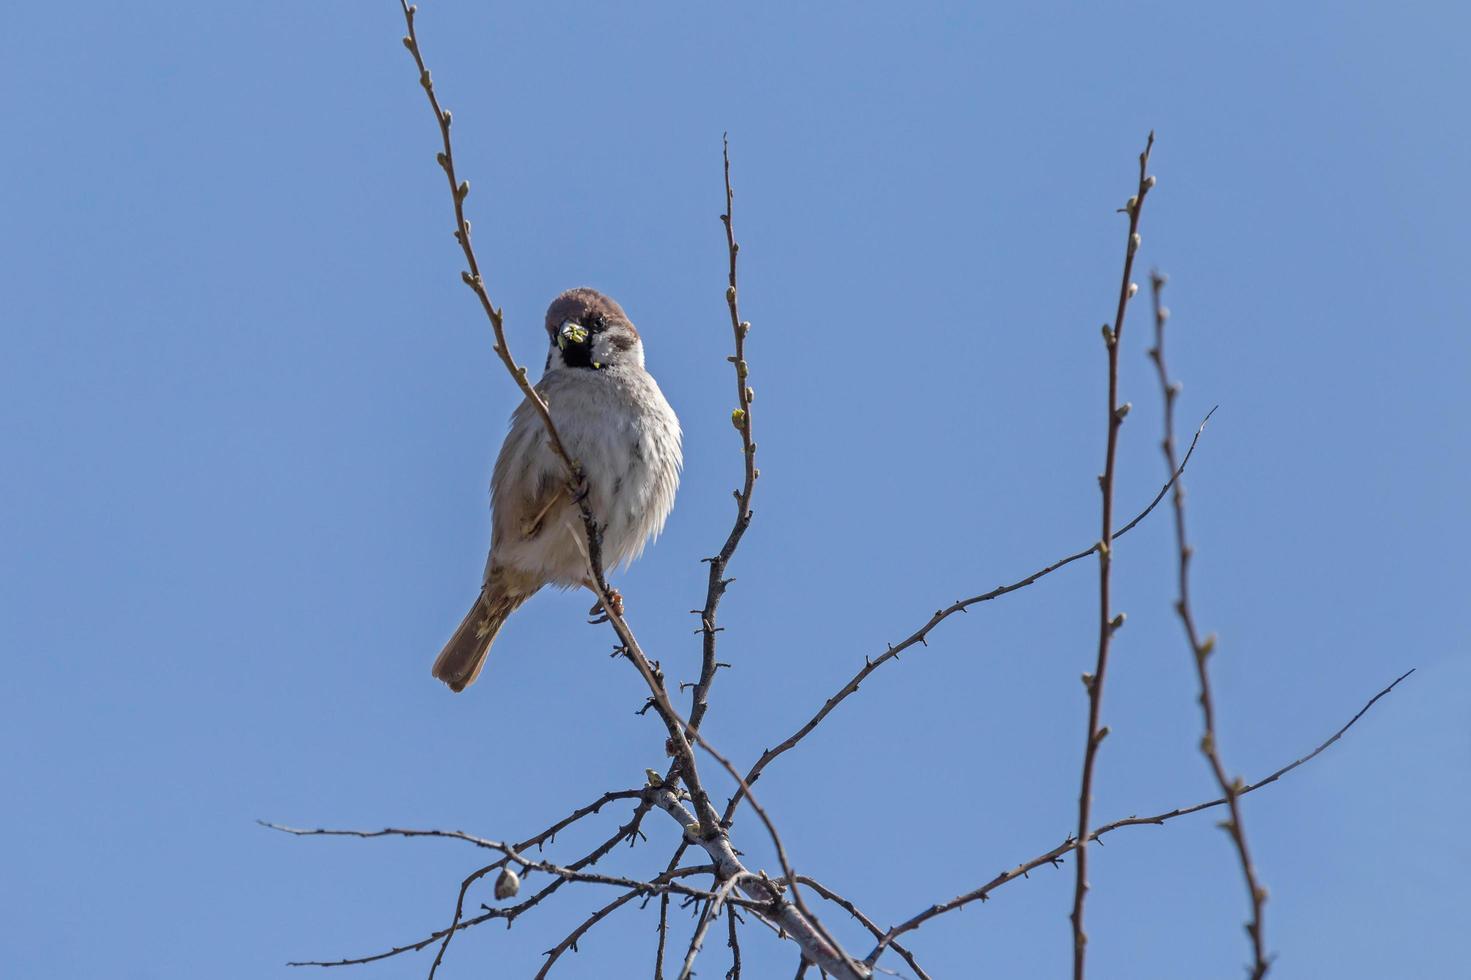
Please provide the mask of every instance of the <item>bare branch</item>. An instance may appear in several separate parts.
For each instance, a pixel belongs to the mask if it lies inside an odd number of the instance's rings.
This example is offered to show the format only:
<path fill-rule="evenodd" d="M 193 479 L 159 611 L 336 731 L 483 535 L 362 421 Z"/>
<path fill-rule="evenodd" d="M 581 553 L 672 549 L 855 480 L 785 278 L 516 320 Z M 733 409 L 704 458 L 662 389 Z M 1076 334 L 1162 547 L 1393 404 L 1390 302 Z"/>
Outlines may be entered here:
<path fill-rule="evenodd" d="M 897 644 L 890 644 L 884 653 L 875 658 L 865 658 L 865 665 L 800 728 L 777 745 L 765 751 L 744 777 L 747 784 L 754 784 L 768 764 L 794 747 L 809 734 L 843 701 L 858 690 L 861 684 L 870 674 L 914 645 L 925 643 L 927 636 L 940 622 L 977 604 L 993 600 L 1031 585 L 1054 571 L 1097 552 L 1100 546 L 1096 544 L 1058 560 L 1017 581 L 954 603 L 950 606 L 936 611 L 924 625 Z M 1202 420 L 1179 467 L 1146 507 L 1113 535 L 1114 541 L 1129 532 L 1153 511 L 1188 465 L 1205 425 Z M 738 790 L 728 803 L 722 817 L 724 825 L 730 823 L 742 798 L 742 791 Z"/>
<path fill-rule="evenodd" d="M 430 973 L 431 978 L 441 962 L 450 940 L 456 932 L 496 919 L 504 919 L 509 924 L 524 912 L 534 907 L 570 880 L 579 880 L 628 888 L 638 888 L 650 894 L 655 893 L 662 887 L 695 892 L 680 885 L 656 886 L 649 882 L 583 873 L 582 869 L 596 863 L 622 841 L 636 836 L 642 820 L 654 803 L 643 799 L 634 810 L 631 819 L 606 841 L 571 865 L 562 866 L 527 858 L 515 847 L 497 842 L 487 842 L 506 853 L 505 857 L 472 873 L 462 883 L 458 893 L 455 914 L 449 927 L 415 942 L 370 955 L 333 961 L 292 961 L 291 966 L 339 966 L 363 964 L 422 949 L 437 941 L 441 944 Z M 512 861 L 527 869 L 543 871 L 553 876 L 554 880 L 531 897 L 516 905 L 504 908 L 486 908 L 483 914 L 467 919 L 463 918 L 465 894 L 474 882 Z M 291 833 L 289 828 L 276 828 Z"/>
<path fill-rule="evenodd" d="M 575 496 L 582 477 L 581 467 L 568 453 L 551 418 L 546 404 L 527 379 L 527 369 L 515 363 L 505 337 L 502 311 L 493 304 L 486 288 L 471 241 L 471 226 L 465 216 L 464 203 L 469 193 L 469 184 L 457 178 L 450 135 L 451 113 L 441 107 L 418 43 L 415 25 L 416 6 L 400 0 L 407 28 L 403 42 L 413 58 L 419 72 L 419 78 L 440 131 L 443 149 L 436 157 L 447 178 L 453 201 L 456 226 L 454 236 L 460 245 L 469 269 L 462 273 L 462 279 L 474 292 L 491 324 L 495 339 L 494 351 L 500 358 L 524 396 L 534 407 L 547 429 L 551 447 L 567 467 L 570 476 L 569 491 Z"/>
<path fill-rule="evenodd" d="M 737 928 L 737 913 L 734 906 L 727 906 L 728 936 L 727 945 L 732 953 L 732 965 L 726 975 L 726 980 L 740 980 L 741 970 L 741 952 Z"/>
<path fill-rule="evenodd" d="M 685 829 L 686 837 L 706 850 L 718 868 L 717 876 L 723 880 L 743 871 L 746 875 L 741 881 L 742 890 L 758 903 L 764 899 L 769 903 L 763 913 L 775 922 L 781 933 L 795 940 L 803 949 L 804 956 L 815 961 L 831 974 L 844 980 L 855 977 L 867 979 L 868 969 L 852 962 L 852 958 L 839 947 L 804 904 L 798 888 L 792 886 L 789 899 L 777 884 L 759 875 L 750 874 L 738 857 L 728 835 L 722 832 L 709 837 L 699 836 L 698 825 L 668 786 L 656 790 L 656 804 Z M 775 836 L 779 858 L 786 864 L 780 838 Z M 702 747 L 709 751 L 709 745 L 696 733 Z M 795 880 L 795 874 L 788 871 L 786 880 Z M 735 774 L 735 770 L 725 763 L 728 772 Z M 768 826 L 768 831 L 774 834 L 774 827 Z"/>
<path fill-rule="evenodd" d="M 751 324 L 742 320 L 738 303 L 737 258 L 740 247 L 735 237 L 733 222 L 733 197 L 728 138 L 723 138 L 723 164 L 726 208 L 721 217 L 726 236 L 728 256 L 728 284 L 725 295 L 734 337 L 735 352 L 731 359 L 735 376 L 738 406 L 732 413 L 732 421 L 740 435 L 744 465 L 744 480 L 742 488 L 734 492 L 737 508 L 735 522 L 718 554 L 708 560 L 708 580 L 706 600 L 700 613 L 703 648 L 702 668 L 692 696 L 690 722 L 692 728 L 698 729 L 708 708 L 709 691 L 717 670 L 716 643 L 718 606 L 731 580 L 725 578 L 726 568 L 752 518 L 750 503 L 759 472 L 755 466 L 756 444 L 753 440 L 751 403 L 755 393 L 749 384 L 744 344 Z"/>
<path fill-rule="evenodd" d="M 691 940 L 678 980 L 689 980 L 693 974 L 694 961 L 701 949 L 710 925 L 721 916 L 724 901 L 730 896 L 730 892 L 739 885 L 742 876 L 738 875 L 721 883 L 714 897 L 708 900 L 702 913 L 699 922 Z"/>
<path fill-rule="evenodd" d="M 578 951 L 577 943 L 586 932 L 608 915 L 627 902 L 637 898 L 650 896 L 656 889 L 665 901 L 672 892 L 712 901 L 717 893 L 685 888 L 671 883 L 673 878 L 701 874 L 713 874 L 715 869 L 712 865 L 684 868 L 671 868 L 648 883 L 648 887 L 636 887 L 598 910 L 581 923 L 553 949 L 546 951 L 548 958 L 536 975 L 538 980 L 547 976 L 553 964 L 569 949 L 574 952 Z M 733 905 L 741 904 L 741 900 L 734 900 Z"/>
<path fill-rule="evenodd" d="M 667 893 L 660 896 L 660 904 L 654 980 L 664 980 L 663 973 L 663 964 L 668 932 L 668 919 L 669 897 Z M 670 860 L 666 871 L 671 870 L 677 866 L 690 845 L 688 840 L 682 840 Z"/>
<path fill-rule="evenodd" d="M 1146 173 L 1155 134 L 1151 131 L 1144 151 L 1140 155 L 1137 193 L 1126 206 L 1129 222 L 1126 252 L 1114 326 L 1103 325 L 1108 362 L 1107 443 L 1104 472 L 1099 478 L 1102 501 L 1099 558 L 1099 629 L 1098 648 L 1094 672 L 1083 676 L 1089 699 L 1088 728 L 1080 783 L 1077 838 L 1083 842 L 1078 848 L 1073 907 L 1071 915 L 1073 930 L 1073 980 L 1083 980 L 1085 960 L 1084 908 L 1087 890 L 1087 848 L 1094 767 L 1098 749 L 1109 729 L 1100 725 L 1102 698 L 1112 635 L 1123 622 L 1123 616 L 1114 617 L 1110 601 L 1114 482 L 1118 433 L 1129 407 L 1118 403 L 1118 356 L 1128 303 L 1138 290 L 1132 279 L 1132 266 L 1140 243 L 1139 222 L 1145 199 L 1155 180 Z"/>
<path fill-rule="evenodd" d="M 1190 646 L 1197 677 L 1204 730 L 1200 743 L 1200 748 L 1226 800 L 1231 816 L 1222 824 L 1231 837 L 1247 889 L 1252 915 L 1246 927 L 1253 951 L 1252 980 L 1263 980 L 1269 969 L 1269 958 L 1266 952 L 1263 919 L 1267 892 L 1259 881 L 1251 858 L 1238 799 L 1242 785 L 1240 778 L 1228 778 L 1219 754 L 1214 702 L 1207 662 L 1215 646 L 1215 635 L 1202 638 L 1196 626 L 1191 605 L 1189 569 L 1193 550 L 1188 540 L 1185 517 L 1185 489 L 1182 481 L 1177 481 L 1172 496 L 1175 529 L 1178 578 L 1178 595 L 1175 607 Z M 1161 447 L 1169 469 L 1175 468 L 1174 414 L 1179 385 L 1170 381 L 1165 358 L 1164 338 L 1168 312 L 1162 303 L 1162 291 L 1166 280 L 1157 270 L 1151 276 L 1156 342 L 1148 354 L 1156 366 L 1164 405 L 1164 433 Z"/>
<path fill-rule="evenodd" d="M 514 364 L 505 342 L 501 314 L 489 300 L 471 245 L 469 224 L 464 219 L 463 206 L 469 184 L 458 182 L 454 171 L 450 135 L 450 116 L 441 109 L 422 56 L 414 26 L 416 7 L 400 0 L 409 33 L 403 39 L 420 71 L 420 80 L 440 129 L 444 149 L 438 158 L 450 181 L 457 224 L 456 235 L 471 269 L 461 277 L 475 292 L 492 323 L 497 342 L 496 349 L 526 398 L 531 399 L 547 430 L 551 444 L 568 469 L 568 493 L 577 505 L 585 530 L 590 583 L 621 643 L 621 651 L 633 663 L 649 688 L 655 710 L 668 729 L 669 743 L 695 807 L 695 822 L 703 839 L 720 838 L 734 860 L 734 853 L 698 775 L 690 737 L 696 739 L 739 780 L 739 775 L 671 706 L 660 670 L 645 657 L 620 611 L 621 603 L 612 602 L 601 559 L 601 528 L 586 502 L 585 477 L 578 463 L 567 454 L 545 404 L 526 380 L 526 370 Z M 815 943 L 808 952 L 821 962 L 831 953 L 834 961 L 842 966 L 838 976 L 864 978 L 867 973 L 823 933 L 821 924 L 812 919 L 804 928 L 786 930 L 801 943 Z M 798 891 L 792 890 L 798 914 L 790 918 L 810 917 Z M 769 821 L 765 821 L 781 852 L 781 845 Z M 457 927 L 453 925 L 445 934 L 445 946 Z M 742 391 L 743 402 L 749 402 L 749 393 Z"/>
<path fill-rule="evenodd" d="M 810 887 L 824 898 L 835 903 L 847 911 L 856 919 L 879 941 L 885 941 L 887 934 L 852 902 L 808 876 L 803 875 L 798 877 L 801 883 Z M 919 980 L 930 980 L 928 974 L 923 970 L 909 951 L 896 941 L 891 938 L 885 942 L 904 958 Z"/>
<path fill-rule="evenodd" d="M 429 837 L 453 839 L 465 841 L 482 848 L 498 850 L 502 849 L 498 842 L 474 836 L 461 831 L 427 830 L 395 828 L 386 828 L 376 831 L 319 828 L 313 829 L 295 828 L 258 819 L 256 823 L 263 827 L 297 836 L 346 836 L 360 838 L 374 838 L 397 836 L 408 838 L 421 837 Z"/>
<path fill-rule="evenodd" d="M 395 836 L 408 838 L 425 837 L 445 838 L 466 841 L 480 848 L 496 850 L 506 853 L 508 845 L 455 830 L 390 828 L 374 831 L 343 829 L 310 829 L 294 828 L 262 820 L 256 820 L 260 826 L 298 836 L 347 836 L 361 838 L 377 838 Z M 538 834 L 510 847 L 519 852 L 531 847 L 540 847 L 554 838 L 555 834 L 580 819 L 599 812 L 602 806 L 616 800 L 641 798 L 644 791 L 640 789 L 609 792 Z M 508 862 L 508 858 L 494 866 L 499 867 Z"/>
<path fill-rule="evenodd" d="M 543 980 L 548 975 L 553 964 L 568 950 L 577 951 L 577 941 L 590 929 L 608 915 L 623 905 L 640 896 L 638 891 L 630 891 L 606 904 L 586 919 L 554 948 L 545 952 L 548 958 L 535 975 L 535 980 Z"/>
<path fill-rule="evenodd" d="M 976 901 L 984 902 L 995 889 L 1045 864 L 1058 865 L 1065 854 L 1078 848 L 1076 839 L 1071 837 L 1050 850 L 998 875 L 980 887 L 947 902 L 933 905 L 897 926 L 892 927 L 864 961 L 874 964 L 885 948 L 893 944 L 895 938 L 915 929 L 931 919 Z M 1315 758 L 1336 742 L 1368 712 L 1374 705 L 1414 672 L 1413 668 L 1401 675 L 1371 698 L 1356 714 L 1312 751 L 1255 782 L 1241 787 L 1238 797 L 1254 792 L 1275 782 L 1285 775 Z M 1227 804 L 1226 796 L 1208 801 L 1144 817 L 1132 816 L 1101 826 L 1090 833 L 1089 841 L 1095 841 L 1107 834 L 1122 828 L 1146 825 L 1162 825 L 1167 821 Z"/>

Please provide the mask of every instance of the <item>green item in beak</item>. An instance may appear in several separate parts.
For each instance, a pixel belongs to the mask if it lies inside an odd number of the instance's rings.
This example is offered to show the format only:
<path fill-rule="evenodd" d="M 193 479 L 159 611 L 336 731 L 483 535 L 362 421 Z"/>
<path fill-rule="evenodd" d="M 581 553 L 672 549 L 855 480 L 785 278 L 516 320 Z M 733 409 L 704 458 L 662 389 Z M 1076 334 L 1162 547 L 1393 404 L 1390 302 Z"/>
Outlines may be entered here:
<path fill-rule="evenodd" d="M 558 333 L 558 347 L 564 350 L 569 342 L 575 345 L 579 345 L 585 342 L 590 334 L 586 327 L 570 320 L 563 323 Z"/>

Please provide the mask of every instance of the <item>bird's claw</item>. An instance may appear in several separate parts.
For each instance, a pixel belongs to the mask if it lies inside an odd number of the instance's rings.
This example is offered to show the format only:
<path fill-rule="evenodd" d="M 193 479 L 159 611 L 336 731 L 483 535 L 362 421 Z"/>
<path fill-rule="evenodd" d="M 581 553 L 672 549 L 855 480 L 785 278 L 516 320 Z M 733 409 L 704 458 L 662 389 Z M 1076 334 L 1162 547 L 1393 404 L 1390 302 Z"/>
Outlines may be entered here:
<path fill-rule="evenodd" d="M 608 622 L 610 618 L 601 601 L 594 604 L 589 611 L 589 623 L 594 624 L 600 624 Z M 618 590 L 609 588 L 608 593 L 609 603 L 613 612 L 621 618 L 623 614 L 623 599 Z"/>

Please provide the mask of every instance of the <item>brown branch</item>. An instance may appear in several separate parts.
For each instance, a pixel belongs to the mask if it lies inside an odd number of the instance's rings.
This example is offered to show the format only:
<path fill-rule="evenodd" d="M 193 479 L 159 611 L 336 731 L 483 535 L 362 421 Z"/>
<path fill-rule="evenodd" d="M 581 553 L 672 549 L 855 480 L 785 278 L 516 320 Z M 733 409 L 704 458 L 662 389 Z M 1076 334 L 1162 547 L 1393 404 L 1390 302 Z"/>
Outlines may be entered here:
<path fill-rule="evenodd" d="M 1138 290 L 1132 279 L 1132 267 L 1140 242 L 1138 230 L 1144 199 L 1155 182 L 1146 172 L 1154 135 L 1152 130 L 1139 160 L 1138 194 L 1126 205 L 1129 223 L 1125 258 L 1113 328 L 1103 325 L 1108 361 L 1107 441 L 1104 472 L 1099 479 L 1102 500 L 1099 557 L 1099 638 L 1094 673 L 1083 675 L 1089 698 L 1088 727 L 1080 784 L 1077 839 L 1086 842 L 1088 838 L 1094 768 L 1098 749 L 1109 729 L 1100 725 L 1102 698 L 1112 635 L 1123 622 L 1123 616 L 1114 617 L 1110 601 L 1114 482 L 1118 433 L 1129 407 L 1118 403 L 1118 355 L 1128 302 Z M 1088 888 L 1086 843 L 1078 848 L 1073 906 L 1071 916 L 1073 931 L 1073 980 L 1083 980 L 1085 959 L 1084 905 Z"/>
<path fill-rule="evenodd" d="M 738 875 L 722 882 L 713 897 L 707 901 L 690 943 L 678 980 L 690 980 L 693 974 L 694 962 L 703 945 L 704 939 L 711 924 L 720 917 L 723 904 L 730 895 L 731 891 L 739 885 L 742 875 Z"/>
<path fill-rule="evenodd" d="M 471 226 L 465 215 L 464 203 L 469 193 L 468 181 L 460 182 L 456 174 L 450 133 L 452 118 L 450 112 L 441 107 L 418 43 L 415 25 L 416 6 L 400 0 L 407 28 L 403 41 L 419 70 L 419 79 L 439 128 L 443 149 L 435 156 L 447 178 L 452 195 L 456 225 L 454 236 L 460 245 L 469 269 L 462 273 L 462 280 L 475 292 L 492 327 L 495 339 L 494 350 L 527 400 L 532 403 L 547 429 L 551 448 L 567 467 L 570 475 L 569 490 L 576 497 L 582 480 L 582 469 L 567 451 L 552 420 L 545 402 L 528 381 L 526 367 L 517 365 L 509 350 L 504 331 L 503 311 L 493 304 L 486 288 L 471 241 Z"/>
<path fill-rule="evenodd" d="M 443 149 L 437 158 L 450 183 L 456 220 L 455 236 L 471 269 L 461 275 L 478 297 L 495 333 L 497 352 L 526 398 L 533 404 L 547 430 L 550 444 L 569 472 L 568 492 L 579 508 L 586 534 L 589 565 L 599 598 L 626 649 L 632 637 L 621 617 L 613 614 L 601 560 L 601 529 L 588 507 L 584 476 L 579 464 L 566 451 L 544 401 L 526 379 L 526 369 L 515 364 L 505 340 L 502 314 L 489 299 L 471 243 L 470 227 L 464 216 L 464 203 L 469 191 L 468 184 L 457 181 L 450 135 L 451 116 L 440 105 L 421 51 L 415 28 L 416 6 L 400 0 L 408 32 L 403 41 L 420 72 L 420 80 L 441 133 Z M 686 776 L 702 828 L 713 832 L 717 821 L 697 774 L 693 752 L 672 708 L 664 718 L 676 756 Z M 669 704 L 663 691 L 662 676 L 644 658 L 638 668 L 657 699 Z"/>
<path fill-rule="evenodd" d="M 535 980 L 544 980 L 554 963 L 569 949 L 577 951 L 577 941 L 589 930 L 601 920 L 617 909 L 640 895 L 638 891 L 630 891 L 610 902 L 595 912 L 584 921 L 555 947 L 545 953 L 548 958 L 535 975 Z"/>
<path fill-rule="evenodd" d="M 314 829 L 294 828 L 262 820 L 256 820 L 260 826 L 298 836 L 348 836 L 360 838 L 376 838 L 394 836 L 409 838 L 430 837 L 462 840 L 482 848 L 506 852 L 507 846 L 502 843 L 468 834 L 462 831 L 449 831 L 433 829 L 386 828 L 375 831 L 318 828 Z M 596 813 L 607 803 L 621 799 L 641 798 L 645 791 L 638 789 L 609 792 L 538 834 L 522 842 L 509 846 L 518 852 L 534 846 L 538 848 L 554 838 L 555 834 L 580 819 Z M 507 858 L 494 866 L 501 867 L 511 859 Z"/>
<path fill-rule="evenodd" d="M 732 421 L 740 435 L 744 465 L 744 481 L 741 489 L 734 491 L 737 513 L 734 524 L 718 554 L 709 560 L 707 594 L 703 608 L 700 612 L 702 640 L 702 669 L 692 695 L 690 722 L 692 729 L 699 727 L 708 708 L 708 696 L 718 665 L 716 658 L 717 615 L 719 603 L 732 579 L 724 578 L 727 566 L 751 521 L 750 503 L 758 473 L 755 464 L 756 445 L 752 436 L 751 403 L 755 392 L 748 385 L 748 367 L 745 358 L 745 340 L 751 324 L 741 319 L 738 302 L 737 259 L 740 247 L 735 237 L 733 225 L 733 190 L 727 137 L 723 137 L 723 166 L 726 209 L 720 217 L 725 231 L 728 255 L 728 284 L 725 295 L 734 337 L 734 355 L 729 358 L 734 368 L 738 407 L 732 414 Z"/>
<path fill-rule="evenodd" d="M 551 445 L 568 469 L 568 493 L 577 505 L 584 525 L 591 584 L 620 641 L 621 650 L 640 673 L 651 692 L 652 703 L 669 732 L 669 743 L 691 796 L 700 835 L 709 852 L 722 849 L 710 846 L 717 838 L 729 844 L 697 772 L 691 738 L 699 741 L 741 783 L 739 774 L 673 709 L 664 686 L 662 673 L 644 655 L 618 608 L 610 600 L 601 559 L 601 529 L 587 504 L 584 473 L 566 451 L 545 404 L 526 379 L 526 368 L 515 365 L 505 341 L 501 311 L 490 301 L 471 244 L 470 227 L 464 216 L 463 203 L 469 192 L 469 183 L 456 180 L 450 137 L 450 115 L 441 108 L 419 46 L 414 23 L 416 7 L 400 0 L 408 31 L 403 41 L 412 55 L 441 134 L 443 150 L 437 157 L 450 182 L 456 218 L 456 235 L 471 269 L 461 275 L 480 300 L 496 336 L 496 351 L 527 399 L 531 400 L 547 430 Z M 818 960 L 838 963 L 842 977 L 865 978 L 868 972 L 856 964 L 831 938 L 803 904 L 799 889 L 792 887 L 792 898 L 805 922 L 788 922 L 802 931 L 800 936 L 788 930 Z M 789 876 L 791 872 L 775 828 L 759 809 Z M 458 927 L 454 925 L 445 932 L 445 946 Z M 749 392 L 741 391 L 742 404 L 749 404 Z M 820 938 L 830 949 L 815 945 Z"/>
<path fill-rule="evenodd" d="M 536 975 L 537 980 L 547 976 L 553 964 L 567 951 L 578 952 L 577 943 L 594 925 L 627 902 L 651 894 L 651 889 L 634 888 L 592 914 L 552 949 L 545 951 L 548 958 Z M 713 899 L 715 893 L 679 887 L 658 887 L 671 885 L 674 878 L 700 874 L 709 874 L 715 871 L 714 866 L 707 865 L 695 867 L 670 868 L 647 884 L 658 889 L 662 900 L 666 900 L 670 893 L 688 895 L 695 898 Z M 738 899 L 733 904 L 742 904 Z"/>
<path fill-rule="evenodd" d="M 803 875 L 798 877 L 801 883 L 810 887 L 824 898 L 838 905 L 847 911 L 856 919 L 879 941 L 885 940 L 886 935 L 884 931 L 858 908 L 856 904 L 840 895 L 808 876 Z M 890 938 L 885 945 L 891 947 L 904 958 L 919 980 L 930 980 L 928 974 L 922 969 L 908 949 Z"/>
<path fill-rule="evenodd" d="M 663 963 L 665 950 L 667 942 L 669 897 L 667 893 L 660 896 L 660 904 L 654 980 L 663 980 Z M 687 840 L 682 840 L 671 859 L 666 871 L 671 870 L 677 866 L 690 845 Z"/>
<path fill-rule="evenodd" d="M 370 955 L 333 961 L 292 961 L 289 966 L 340 966 L 364 964 L 408 952 L 421 950 L 437 941 L 442 943 L 431 970 L 431 977 L 441 961 L 450 939 L 457 932 L 494 919 L 505 919 L 509 925 L 520 915 L 535 906 L 570 880 L 644 888 L 652 893 L 659 890 L 648 882 L 582 873 L 582 869 L 596 863 L 621 841 L 635 837 L 643 817 L 654 803 L 642 800 L 633 812 L 632 818 L 609 839 L 571 865 L 561 866 L 526 858 L 515 847 L 497 842 L 487 842 L 507 852 L 506 857 L 473 873 L 463 881 L 458 894 L 455 915 L 450 926 L 415 942 Z M 469 919 L 463 918 L 463 902 L 469 886 L 493 870 L 505 866 L 510 860 L 530 869 L 546 871 L 556 879 L 531 897 L 516 905 L 505 908 L 486 908 L 483 914 Z M 277 828 L 289 833 L 296 833 L 289 828 Z M 678 891 L 684 886 L 669 885 Z M 306 831 L 301 833 L 309 835 L 316 832 Z"/>
<path fill-rule="evenodd" d="M 890 929 L 865 961 L 871 965 L 897 937 L 915 929 L 931 919 L 976 901 L 984 902 L 995 889 L 1028 873 L 1044 864 L 1058 865 L 1065 854 L 1073 850 L 1079 850 L 1076 838 L 1070 836 L 1061 844 L 997 876 L 980 887 L 947 902 L 933 905 L 897 926 Z M 1374 696 L 1346 723 L 1309 753 L 1280 768 L 1263 778 L 1240 789 L 1238 797 L 1254 792 L 1267 786 L 1316 757 L 1336 742 L 1380 700 L 1414 672 L 1413 668 L 1397 678 Z M 1170 820 L 1227 804 L 1227 797 L 1220 798 L 1144 817 L 1132 816 L 1101 826 L 1090 833 L 1089 840 L 1094 841 L 1116 830 L 1131 826 L 1161 825 Z"/>
<path fill-rule="evenodd" d="M 939 623 L 977 604 L 993 600 L 1031 585 L 1054 571 L 1097 552 L 1100 546 L 1096 543 L 1090 547 L 1060 559 L 1011 584 L 1000 586 L 988 592 L 957 601 L 950 606 L 936 611 L 926 623 L 898 644 L 889 644 L 885 652 L 876 658 L 865 658 L 865 665 L 800 728 L 774 747 L 766 749 L 744 778 L 747 784 L 754 784 L 768 764 L 794 747 L 817 727 L 842 701 L 857 692 L 862 682 L 881 666 L 917 644 L 927 645 L 927 636 Z M 1154 510 L 1189 463 L 1205 425 L 1202 420 L 1179 467 L 1146 507 L 1112 536 L 1115 541 L 1134 528 Z M 727 804 L 721 821 L 726 825 L 730 823 L 742 798 L 742 791 L 738 790 Z"/>
<path fill-rule="evenodd" d="M 1269 958 L 1266 952 L 1263 919 L 1267 892 L 1259 881 L 1251 858 L 1238 799 L 1242 785 L 1240 778 L 1229 779 L 1219 754 L 1214 703 L 1207 661 L 1215 646 L 1215 635 L 1201 638 L 1194 619 L 1189 590 L 1189 569 L 1193 551 L 1188 539 L 1186 527 L 1183 482 L 1177 481 L 1172 496 L 1176 542 L 1178 578 L 1178 595 L 1175 606 L 1191 649 L 1199 687 L 1198 699 L 1204 728 L 1200 748 L 1227 802 L 1231 817 L 1222 823 L 1232 840 L 1246 885 L 1252 915 L 1246 927 L 1252 945 L 1253 961 L 1251 972 L 1252 980 L 1263 980 L 1269 969 Z M 1156 366 L 1164 405 L 1164 433 L 1161 447 L 1169 469 L 1175 468 L 1174 414 L 1179 385 L 1170 381 L 1164 353 L 1165 324 L 1169 313 L 1162 303 L 1162 291 L 1166 280 L 1157 270 L 1151 276 L 1156 342 L 1148 354 Z"/>
<path fill-rule="evenodd" d="M 740 980 L 741 970 L 741 955 L 737 927 L 737 914 L 734 906 L 727 906 L 728 934 L 727 946 L 732 951 L 732 965 L 726 974 L 726 980 Z"/>
<path fill-rule="evenodd" d="M 429 837 L 454 839 L 469 842 L 481 848 L 500 850 L 498 842 L 474 836 L 461 831 L 428 830 L 395 828 L 386 828 L 376 831 L 317 828 L 313 829 L 295 828 L 259 819 L 255 822 L 262 827 L 297 836 L 347 836 L 359 838 L 374 838 L 397 836 L 408 838 Z"/>

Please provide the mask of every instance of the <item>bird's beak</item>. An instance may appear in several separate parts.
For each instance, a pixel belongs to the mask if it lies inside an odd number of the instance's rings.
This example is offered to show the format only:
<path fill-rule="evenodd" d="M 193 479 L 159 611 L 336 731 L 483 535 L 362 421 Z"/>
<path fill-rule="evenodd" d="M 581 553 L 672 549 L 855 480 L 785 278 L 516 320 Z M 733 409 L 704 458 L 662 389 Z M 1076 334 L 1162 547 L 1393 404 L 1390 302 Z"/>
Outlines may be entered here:
<path fill-rule="evenodd" d="M 557 336 L 557 341 L 559 348 L 565 350 L 568 343 L 579 345 L 585 342 L 590 334 L 587 328 L 569 319 L 562 324 Z"/>

